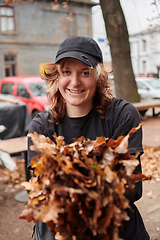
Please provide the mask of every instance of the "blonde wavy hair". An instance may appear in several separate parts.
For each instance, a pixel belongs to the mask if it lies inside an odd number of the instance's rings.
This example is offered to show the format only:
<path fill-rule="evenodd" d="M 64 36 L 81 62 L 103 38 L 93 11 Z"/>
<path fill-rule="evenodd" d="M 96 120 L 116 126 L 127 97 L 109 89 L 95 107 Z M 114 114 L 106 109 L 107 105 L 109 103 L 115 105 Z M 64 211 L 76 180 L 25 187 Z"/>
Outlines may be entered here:
<path fill-rule="evenodd" d="M 57 64 L 51 63 L 49 63 L 41 65 L 40 76 L 42 79 L 46 81 L 47 89 L 47 95 L 51 103 L 51 110 L 50 110 L 52 114 L 54 119 L 54 123 L 59 124 L 60 122 L 64 117 L 66 110 L 66 108 L 65 101 L 60 92 L 58 86 L 59 75 L 67 61 L 66 59 L 61 61 Z M 94 74 L 97 80 L 97 86 L 96 91 L 94 95 L 93 102 L 93 108 L 98 114 L 100 118 L 104 118 L 106 110 L 111 106 L 113 97 L 109 86 L 108 72 L 105 69 L 103 64 L 99 63 L 96 67 L 92 69 L 89 66 L 90 72 L 90 74 Z"/>

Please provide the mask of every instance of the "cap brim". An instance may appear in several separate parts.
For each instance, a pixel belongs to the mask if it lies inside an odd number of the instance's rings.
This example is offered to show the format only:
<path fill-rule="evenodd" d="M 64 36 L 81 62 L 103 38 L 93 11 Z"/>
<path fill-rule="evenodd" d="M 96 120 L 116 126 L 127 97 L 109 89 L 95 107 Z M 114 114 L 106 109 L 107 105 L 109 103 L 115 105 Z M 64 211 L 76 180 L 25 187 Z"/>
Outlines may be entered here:
<path fill-rule="evenodd" d="M 92 56 L 88 54 L 76 51 L 67 51 L 69 52 L 65 52 L 56 57 L 55 62 L 56 63 L 57 63 L 61 60 L 65 58 L 73 58 L 78 60 L 91 67 L 96 67 L 98 63 L 98 60 Z"/>

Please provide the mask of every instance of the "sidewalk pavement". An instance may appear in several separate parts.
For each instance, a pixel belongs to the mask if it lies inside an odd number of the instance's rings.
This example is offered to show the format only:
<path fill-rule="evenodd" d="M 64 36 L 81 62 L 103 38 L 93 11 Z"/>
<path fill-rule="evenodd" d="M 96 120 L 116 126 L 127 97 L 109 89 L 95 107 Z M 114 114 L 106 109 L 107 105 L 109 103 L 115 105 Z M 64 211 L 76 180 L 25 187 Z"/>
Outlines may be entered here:
<path fill-rule="evenodd" d="M 160 240 L 160 190 L 159 192 L 160 186 L 160 182 L 156 181 L 152 181 L 148 180 L 150 181 L 144 181 L 143 184 L 143 191 L 142 198 L 136 202 L 136 206 L 137 206 L 140 212 L 143 219 L 143 221 L 148 232 L 151 240 Z M 143 146 L 151 147 L 156 148 L 156 147 L 160 147 L 160 113 L 157 117 L 147 116 L 147 118 L 143 120 L 142 120 L 143 142 Z"/>
<path fill-rule="evenodd" d="M 142 142 L 144 146 L 153 147 L 159 147 L 160 145 L 160 116 L 158 115 L 157 117 L 153 117 L 149 116 L 144 120 L 142 120 L 142 126 L 143 136 L 143 140 Z"/>

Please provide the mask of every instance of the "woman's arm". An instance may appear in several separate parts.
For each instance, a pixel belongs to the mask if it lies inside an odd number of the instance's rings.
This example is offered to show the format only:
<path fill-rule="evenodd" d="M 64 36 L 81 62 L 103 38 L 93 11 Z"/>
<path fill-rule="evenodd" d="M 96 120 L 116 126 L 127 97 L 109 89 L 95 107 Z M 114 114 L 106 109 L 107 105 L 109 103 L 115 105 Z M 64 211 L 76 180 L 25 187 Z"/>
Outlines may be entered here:
<path fill-rule="evenodd" d="M 53 140 L 53 136 L 55 128 L 55 125 L 49 120 L 51 120 L 51 116 L 49 112 L 42 112 L 38 114 L 37 115 L 31 122 L 29 129 L 29 133 L 33 133 L 35 132 L 39 134 L 43 135 L 50 138 L 52 140 Z M 28 137 L 28 163 L 27 167 L 31 169 L 31 159 L 35 157 L 37 154 L 37 152 L 31 150 L 30 147 L 33 144 L 30 137 Z"/>
<path fill-rule="evenodd" d="M 131 129 L 137 127 L 141 122 L 140 118 L 139 113 L 135 107 L 133 105 L 122 100 L 118 100 L 120 101 L 115 105 L 114 112 L 113 134 L 112 139 L 116 139 L 120 136 L 124 136 L 128 134 Z M 129 145 L 128 147 L 130 154 L 134 154 L 138 152 L 140 153 L 138 158 L 139 162 L 139 165 L 135 168 L 134 172 L 135 174 L 140 173 L 142 173 L 140 157 L 143 153 L 142 140 L 142 128 L 140 128 L 140 129 L 130 135 L 129 140 Z M 129 202 L 134 202 L 141 198 L 142 194 L 142 183 L 141 181 L 135 184 L 135 189 L 134 193 L 129 191 L 130 190 L 126 189 L 125 196 L 131 201 Z"/>

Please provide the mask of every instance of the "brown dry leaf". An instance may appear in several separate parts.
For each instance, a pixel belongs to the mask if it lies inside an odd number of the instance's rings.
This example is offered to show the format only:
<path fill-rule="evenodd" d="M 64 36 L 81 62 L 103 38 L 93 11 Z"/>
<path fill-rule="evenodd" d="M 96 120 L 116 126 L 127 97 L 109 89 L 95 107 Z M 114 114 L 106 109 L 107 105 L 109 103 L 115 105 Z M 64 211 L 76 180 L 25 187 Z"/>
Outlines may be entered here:
<path fill-rule="evenodd" d="M 23 219 L 25 219 L 29 222 L 34 221 L 32 210 L 31 208 L 27 207 L 26 206 L 26 210 L 25 208 L 21 214 L 22 216 L 23 214 Z"/>
<path fill-rule="evenodd" d="M 106 165 L 105 170 L 104 168 L 105 180 L 109 183 L 113 182 L 113 181 L 115 178 L 114 172 L 110 169 L 110 167 Z"/>
<path fill-rule="evenodd" d="M 73 20 L 73 16 L 69 16 L 67 18 L 66 16 L 66 20 L 69 22 L 72 22 Z"/>
<path fill-rule="evenodd" d="M 122 160 L 119 162 L 123 164 L 124 167 L 125 165 L 126 173 L 128 176 L 131 176 L 133 172 L 137 165 L 138 166 L 139 165 L 139 161 L 137 160 L 131 160 L 133 161 L 126 160 Z"/>
<path fill-rule="evenodd" d="M 85 25 L 86 28 L 89 28 L 89 22 L 86 22 Z"/>
<path fill-rule="evenodd" d="M 63 3 L 63 8 L 67 8 L 68 4 L 68 2 L 63 2 L 62 5 Z"/>
<path fill-rule="evenodd" d="M 61 7 L 60 6 L 59 4 L 54 4 L 53 6 L 52 4 L 51 10 L 57 10 Z"/>
<path fill-rule="evenodd" d="M 68 21 L 62 21 L 64 20 L 60 21 L 65 27 L 68 27 Z"/>

